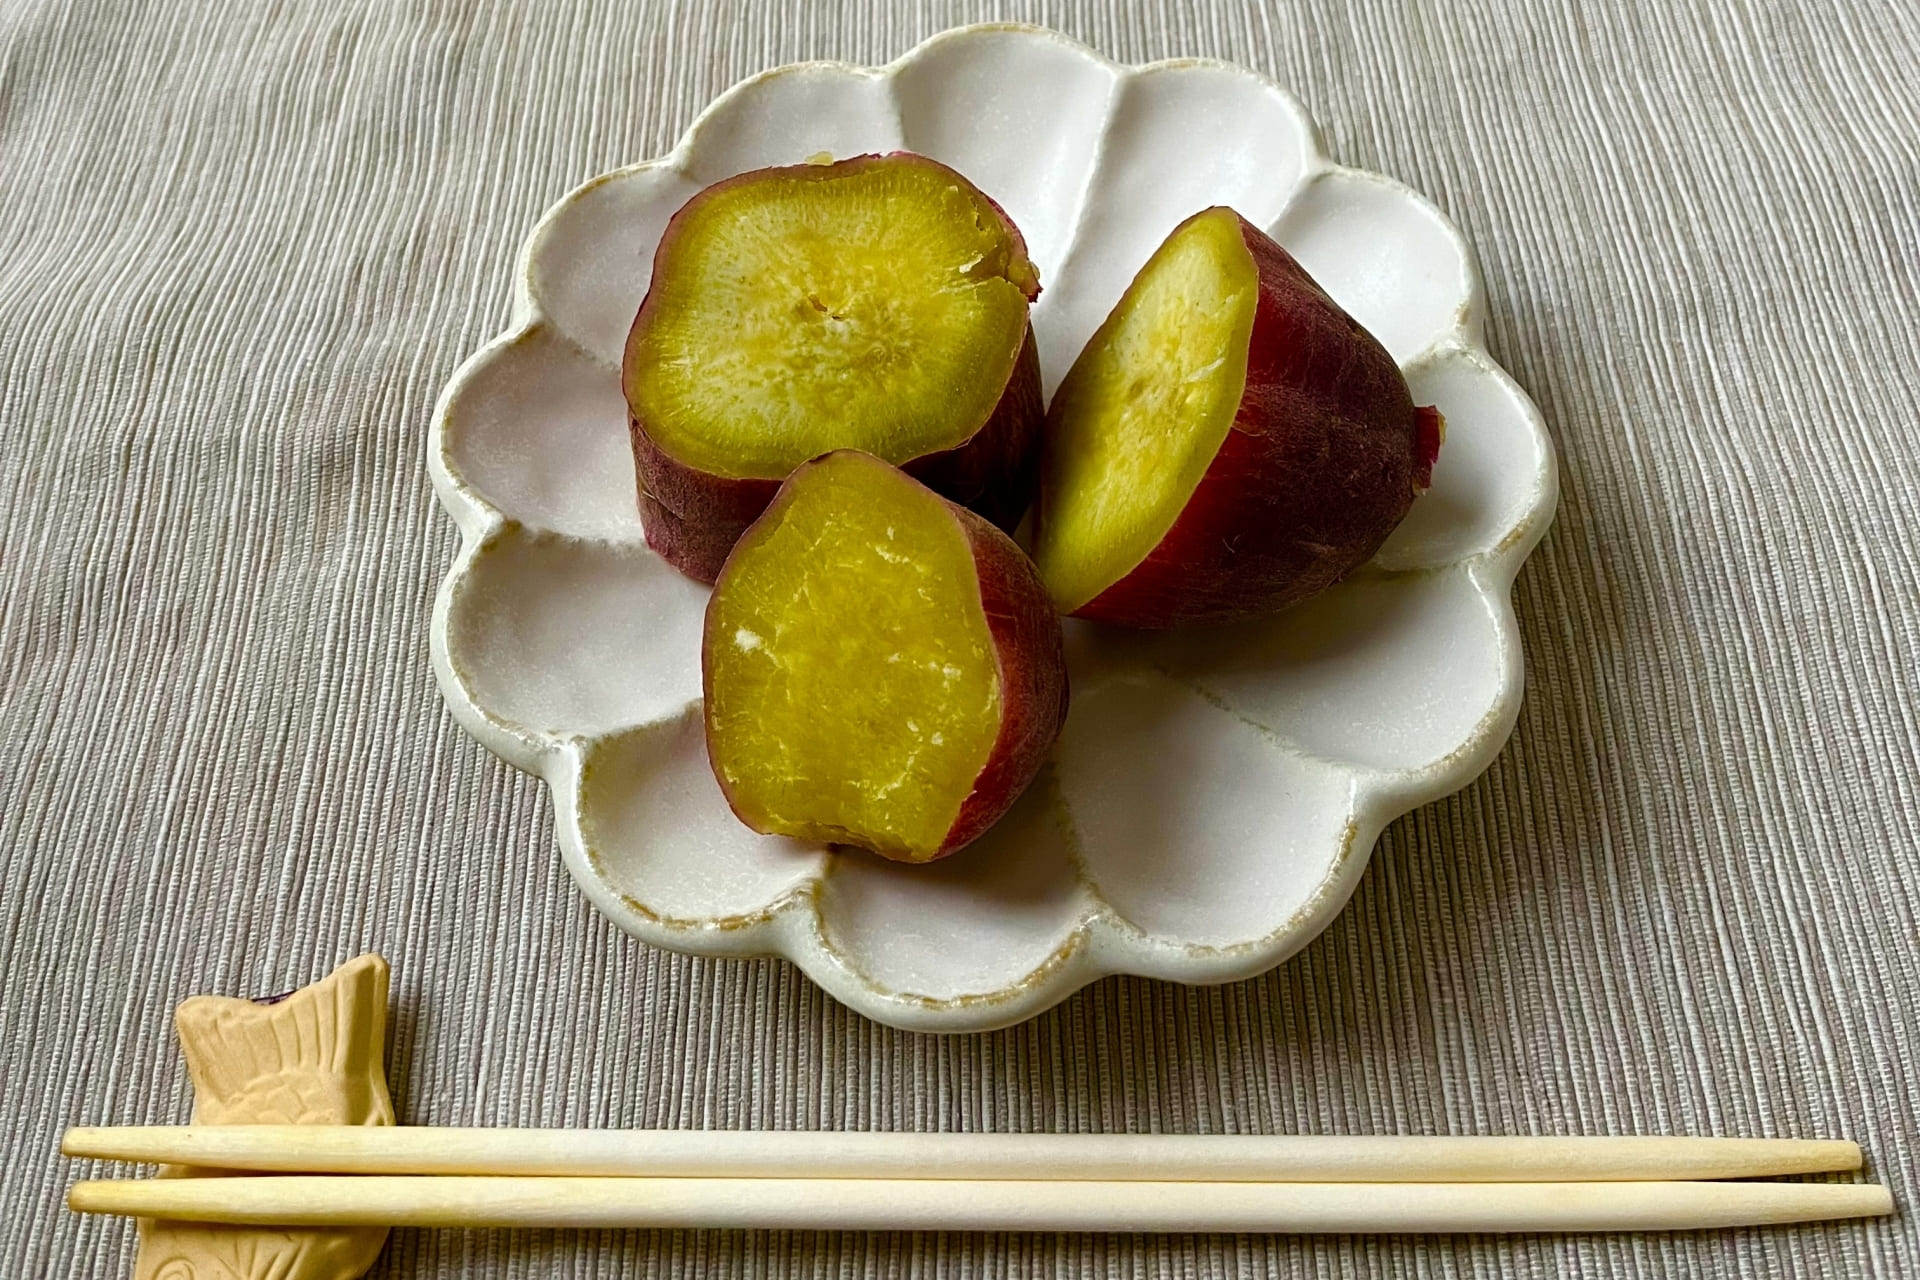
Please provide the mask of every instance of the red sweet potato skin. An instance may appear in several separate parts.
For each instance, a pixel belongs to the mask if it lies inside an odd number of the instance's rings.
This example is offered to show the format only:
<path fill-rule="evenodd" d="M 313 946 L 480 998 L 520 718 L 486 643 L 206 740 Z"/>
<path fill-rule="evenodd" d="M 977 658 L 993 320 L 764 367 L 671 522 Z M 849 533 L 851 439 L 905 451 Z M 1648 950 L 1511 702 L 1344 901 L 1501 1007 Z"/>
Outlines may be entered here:
<path fill-rule="evenodd" d="M 1397 365 L 1385 348 L 1337 305 L 1281 246 L 1241 218 L 1242 237 L 1259 271 L 1258 302 L 1250 343 L 1246 388 L 1235 421 L 1209 469 L 1167 534 L 1138 566 L 1075 612 L 1077 616 L 1144 629 L 1227 623 L 1273 612 L 1324 589 L 1372 556 L 1425 488 L 1438 447 L 1437 413 L 1416 409 Z"/>
<path fill-rule="evenodd" d="M 1002 723 L 992 751 L 936 857 L 943 857 L 969 844 L 1002 816 L 1033 782 L 1061 732 L 1069 705 L 1069 687 L 1061 627 L 1038 571 L 1022 550 L 1000 530 L 958 506 L 954 509 L 972 544 L 984 611 L 997 653 L 1001 680 Z"/>
<path fill-rule="evenodd" d="M 635 464 L 638 505 L 647 543 L 676 569 L 702 582 L 712 584 L 734 542 L 766 508 L 781 480 L 729 478 L 705 472 L 679 461 L 656 443 L 645 420 L 631 410 L 636 398 L 629 393 L 629 429 Z M 1030 323 L 1023 335 L 1008 382 L 989 417 L 959 446 L 904 461 L 901 468 L 945 497 L 969 507 L 1009 532 L 1021 521 L 1037 487 L 1044 409 L 1037 350 Z M 677 238 L 704 200 L 730 187 L 758 179 L 770 171 L 760 170 L 731 177 L 700 191 L 671 218 L 655 252 L 654 267 L 657 274 Z M 1040 290 L 1020 232 L 998 204 L 983 196 L 1004 221 L 1011 243 L 1009 278 L 1033 299 Z M 795 165 L 784 171 L 815 178 L 851 165 L 909 160 L 950 174 L 956 183 L 965 179 L 926 157 L 899 152 L 884 156 L 859 156 L 828 166 Z M 632 385 L 634 338 L 650 318 L 651 289 L 637 312 L 627 347 L 623 386 Z"/>

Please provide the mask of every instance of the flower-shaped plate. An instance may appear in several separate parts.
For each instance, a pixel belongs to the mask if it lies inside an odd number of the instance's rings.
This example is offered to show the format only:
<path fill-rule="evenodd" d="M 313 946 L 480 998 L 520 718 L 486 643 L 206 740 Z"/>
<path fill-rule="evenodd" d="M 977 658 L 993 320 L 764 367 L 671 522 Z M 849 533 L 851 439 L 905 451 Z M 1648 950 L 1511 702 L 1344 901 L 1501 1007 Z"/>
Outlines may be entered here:
<path fill-rule="evenodd" d="M 1133 973 L 1192 983 L 1239 979 L 1272 967 L 1310 940 L 1346 901 L 1384 823 L 1465 784 L 1491 761 L 1516 719 L 1523 670 L 1508 593 L 1519 566 L 1546 529 L 1557 493 L 1552 450 L 1534 405 L 1482 349 L 1482 290 L 1466 245 L 1434 206 L 1394 181 L 1330 164 L 1299 104 L 1262 76 L 1197 59 L 1124 68 L 1049 30 L 991 25 L 945 32 L 882 69 L 819 63 L 783 67 L 738 84 L 706 109 L 669 156 L 599 176 L 561 199 L 535 227 L 522 258 L 512 327 L 465 362 L 442 395 L 431 430 L 428 465 L 463 542 L 435 602 L 431 656 L 454 715 L 490 750 L 547 780 L 564 860 L 594 905 L 647 943 L 700 954 L 786 955 L 837 998 L 878 1021 L 918 1030 L 982 1030 L 1023 1020 L 1104 974 Z M 1225 203 L 1277 237 L 1400 361 L 1418 402 L 1438 404 L 1450 427 L 1431 488 L 1371 564 L 1309 603 L 1253 626 L 1162 635 L 1125 634 L 1068 622 L 1073 708 L 1051 765 L 1011 813 L 973 847 L 933 866 L 906 866 L 751 833 L 727 809 L 703 757 L 698 649 L 706 590 L 665 566 L 642 541 L 617 367 L 664 222 L 702 185 L 754 167 L 896 149 L 919 151 L 955 167 L 1003 205 L 1024 232 L 1045 289 L 1032 314 L 1048 393 L 1149 252 L 1188 213 Z"/>

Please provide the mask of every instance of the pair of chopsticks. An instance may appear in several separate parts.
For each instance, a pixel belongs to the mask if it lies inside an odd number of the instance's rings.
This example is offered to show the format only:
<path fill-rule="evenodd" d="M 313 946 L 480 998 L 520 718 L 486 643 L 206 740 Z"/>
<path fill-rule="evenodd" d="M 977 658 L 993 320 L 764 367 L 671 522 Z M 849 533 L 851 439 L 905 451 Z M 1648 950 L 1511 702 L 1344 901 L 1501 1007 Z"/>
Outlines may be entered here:
<path fill-rule="evenodd" d="M 1858 1170 L 1862 1150 L 1847 1141 L 1664 1137 L 1344 1137 L 497 1129 L 294 1126 L 70 1128 L 61 1148 L 69 1156 L 250 1171 L 266 1177 L 80 1181 L 68 1195 L 73 1210 L 193 1221 L 285 1226 L 684 1228 L 1111 1232 L 1354 1233 L 1544 1232 L 1701 1229 L 1874 1216 L 1892 1212 L 1890 1192 L 1875 1184 L 1738 1181 L 1772 1176 Z"/>

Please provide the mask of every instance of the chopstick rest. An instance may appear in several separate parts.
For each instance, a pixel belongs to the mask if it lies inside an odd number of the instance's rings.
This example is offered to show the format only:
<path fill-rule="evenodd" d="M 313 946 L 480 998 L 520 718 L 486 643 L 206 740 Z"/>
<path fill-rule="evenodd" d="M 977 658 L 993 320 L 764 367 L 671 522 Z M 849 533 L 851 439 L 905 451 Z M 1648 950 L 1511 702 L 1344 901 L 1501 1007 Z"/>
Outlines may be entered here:
<path fill-rule="evenodd" d="M 194 1125 L 266 1124 L 312 1126 L 392 1125 L 394 1117 L 384 1073 L 384 1046 L 389 968 L 382 956 L 367 954 L 342 964 L 324 979 L 282 997 L 259 1001 L 202 995 L 183 1002 L 175 1012 L 175 1026 L 194 1089 Z M 389 1234 L 386 1224 L 316 1224 L 307 1229 L 239 1229 L 168 1218 L 159 1211 L 141 1216 L 135 1280 L 168 1280 L 180 1276 L 271 1277 L 275 1280 L 356 1280 L 369 1269 Z M 191 1188 L 246 1179 L 195 1177 L 196 1169 L 173 1168 L 141 1186 Z"/>

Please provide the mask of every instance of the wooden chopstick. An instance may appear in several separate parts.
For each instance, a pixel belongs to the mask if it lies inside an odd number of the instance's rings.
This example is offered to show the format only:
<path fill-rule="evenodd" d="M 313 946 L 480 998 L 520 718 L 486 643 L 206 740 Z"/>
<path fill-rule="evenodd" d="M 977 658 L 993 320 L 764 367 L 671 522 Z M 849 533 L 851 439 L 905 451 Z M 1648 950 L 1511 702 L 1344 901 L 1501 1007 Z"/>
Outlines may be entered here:
<path fill-rule="evenodd" d="M 1122 1182 L 683 1178 L 264 1176 L 83 1182 L 71 1188 L 68 1205 L 80 1212 L 290 1227 L 368 1225 L 416 1227 L 691 1228 L 956 1231 L 1393 1233 L 1650 1231 L 1734 1227 L 1880 1215 L 1891 1212 L 1891 1194 L 1879 1185 L 1700 1181 L 1432 1184 Z"/>
<path fill-rule="evenodd" d="M 1862 1150 L 1849 1141 L 1699 1137 L 1516 1137 L 987 1134 L 852 1132 L 510 1129 L 235 1125 L 69 1129 L 61 1147 L 70 1156 L 249 1170 L 312 1173 L 891 1180 L 1412 1183 L 1539 1183 L 1743 1178 L 1859 1169 Z"/>

